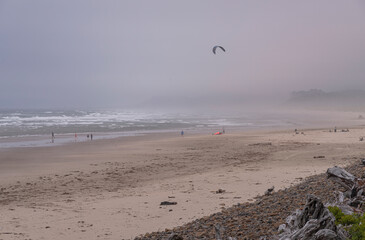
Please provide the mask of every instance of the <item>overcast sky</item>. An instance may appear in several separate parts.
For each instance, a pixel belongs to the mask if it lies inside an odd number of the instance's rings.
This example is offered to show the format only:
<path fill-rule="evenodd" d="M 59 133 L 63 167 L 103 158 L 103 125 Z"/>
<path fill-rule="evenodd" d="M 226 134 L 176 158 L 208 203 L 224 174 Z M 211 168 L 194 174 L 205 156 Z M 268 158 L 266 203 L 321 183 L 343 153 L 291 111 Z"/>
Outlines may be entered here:
<path fill-rule="evenodd" d="M 295 1 L 291 0 L 253 1 L 170 1 L 147 0 L 115 1 L 76 1 L 0 0 L 0 108 L 30 108 L 59 107 L 68 108 L 91 107 L 119 108 L 165 104 L 178 105 L 183 102 L 194 105 L 202 105 L 212 102 L 239 102 L 251 99 L 268 99 L 288 96 L 291 91 L 318 88 L 328 91 L 347 89 L 365 89 L 365 1 L 321 0 Z M 227 52 L 218 51 L 215 56 L 211 49 L 215 45 L 222 45 Z"/>

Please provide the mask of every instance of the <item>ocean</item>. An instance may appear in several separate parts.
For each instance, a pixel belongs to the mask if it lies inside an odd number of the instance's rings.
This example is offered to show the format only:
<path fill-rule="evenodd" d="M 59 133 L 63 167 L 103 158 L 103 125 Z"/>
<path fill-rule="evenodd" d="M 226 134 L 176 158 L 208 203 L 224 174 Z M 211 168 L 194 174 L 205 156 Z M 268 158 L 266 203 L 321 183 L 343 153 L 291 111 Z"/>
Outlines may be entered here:
<path fill-rule="evenodd" d="M 83 110 L 0 110 L 0 148 L 13 147 L 53 146 L 50 144 L 60 144 L 75 141 L 88 141 L 87 135 L 93 134 L 93 139 L 100 139 L 139 135 L 154 132 L 175 132 L 180 133 L 181 129 L 187 132 L 204 132 L 208 133 L 231 128 L 254 128 L 287 125 L 287 123 L 279 119 L 268 119 L 261 115 L 247 114 L 226 115 L 218 114 L 182 114 L 161 112 L 110 110 L 87 111 Z M 55 141 L 52 143 L 51 138 L 52 131 L 55 135 Z"/>

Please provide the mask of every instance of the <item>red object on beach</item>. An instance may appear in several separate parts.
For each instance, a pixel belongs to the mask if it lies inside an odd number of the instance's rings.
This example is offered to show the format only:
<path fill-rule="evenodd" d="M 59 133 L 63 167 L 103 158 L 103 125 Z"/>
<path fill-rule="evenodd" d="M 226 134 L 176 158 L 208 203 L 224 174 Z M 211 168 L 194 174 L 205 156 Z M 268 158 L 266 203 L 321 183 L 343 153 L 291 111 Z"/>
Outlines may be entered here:
<path fill-rule="evenodd" d="M 217 132 L 213 135 L 221 135 L 223 133 L 219 132 Z"/>

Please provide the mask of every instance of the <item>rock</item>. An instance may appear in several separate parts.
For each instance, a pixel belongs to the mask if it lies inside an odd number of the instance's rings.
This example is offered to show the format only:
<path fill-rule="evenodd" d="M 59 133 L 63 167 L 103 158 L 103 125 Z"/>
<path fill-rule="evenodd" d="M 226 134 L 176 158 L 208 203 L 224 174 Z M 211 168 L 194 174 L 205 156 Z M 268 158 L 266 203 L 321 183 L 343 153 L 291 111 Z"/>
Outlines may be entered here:
<path fill-rule="evenodd" d="M 343 204 L 339 204 L 341 205 L 337 205 L 335 206 L 339 207 L 342 212 L 346 215 L 352 215 L 354 212 L 353 207 L 352 209 L 349 205 Z"/>
<path fill-rule="evenodd" d="M 216 240 L 222 240 L 222 238 L 224 234 L 224 227 L 218 223 L 214 226 L 215 228 Z"/>
<path fill-rule="evenodd" d="M 175 205 L 178 203 L 176 202 L 164 201 L 159 204 L 161 205 Z"/>
<path fill-rule="evenodd" d="M 312 157 L 315 159 L 320 158 L 325 158 L 325 156 L 321 155 L 320 156 L 316 156 Z"/>
<path fill-rule="evenodd" d="M 183 236 L 182 238 L 180 235 L 173 233 L 166 239 L 169 240 L 183 240 Z"/>
<path fill-rule="evenodd" d="M 274 190 L 274 186 L 272 186 L 272 187 L 266 190 L 265 193 L 266 196 L 270 195 L 273 191 Z"/>
<path fill-rule="evenodd" d="M 363 159 L 361 159 L 361 162 L 364 166 L 365 164 L 365 158 Z"/>
<path fill-rule="evenodd" d="M 226 191 L 222 189 L 219 189 L 215 192 L 218 194 L 226 192 Z"/>

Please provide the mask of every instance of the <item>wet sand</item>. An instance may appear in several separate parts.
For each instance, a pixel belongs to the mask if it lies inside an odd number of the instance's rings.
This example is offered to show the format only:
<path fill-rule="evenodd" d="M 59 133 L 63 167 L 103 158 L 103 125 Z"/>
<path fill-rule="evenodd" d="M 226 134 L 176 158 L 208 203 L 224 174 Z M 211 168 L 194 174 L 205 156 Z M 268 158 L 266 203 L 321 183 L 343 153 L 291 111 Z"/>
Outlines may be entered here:
<path fill-rule="evenodd" d="M 253 131 L 242 133 L 231 133 L 217 136 L 197 134 L 191 136 L 187 133 L 184 137 L 169 133 L 84 142 L 50 147 L 0 149 L 0 239 L 130 239 L 140 234 L 181 225 L 197 218 L 209 215 L 234 204 L 250 201 L 258 194 L 263 194 L 267 188 L 274 186 L 276 190 L 299 182 L 307 176 L 324 172 L 329 167 L 347 165 L 359 157 L 365 157 L 362 151 L 365 142 L 359 142 L 359 137 L 365 136 L 365 129 L 356 128 L 346 132 L 329 132 L 325 130 L 305 130 L 303 134 L 296 134 L 292 131 Z M 160 206 L 161 201 L 174 201 L 176 205 Z M 223 192 L 217 193 L 220 188 Z"/>

